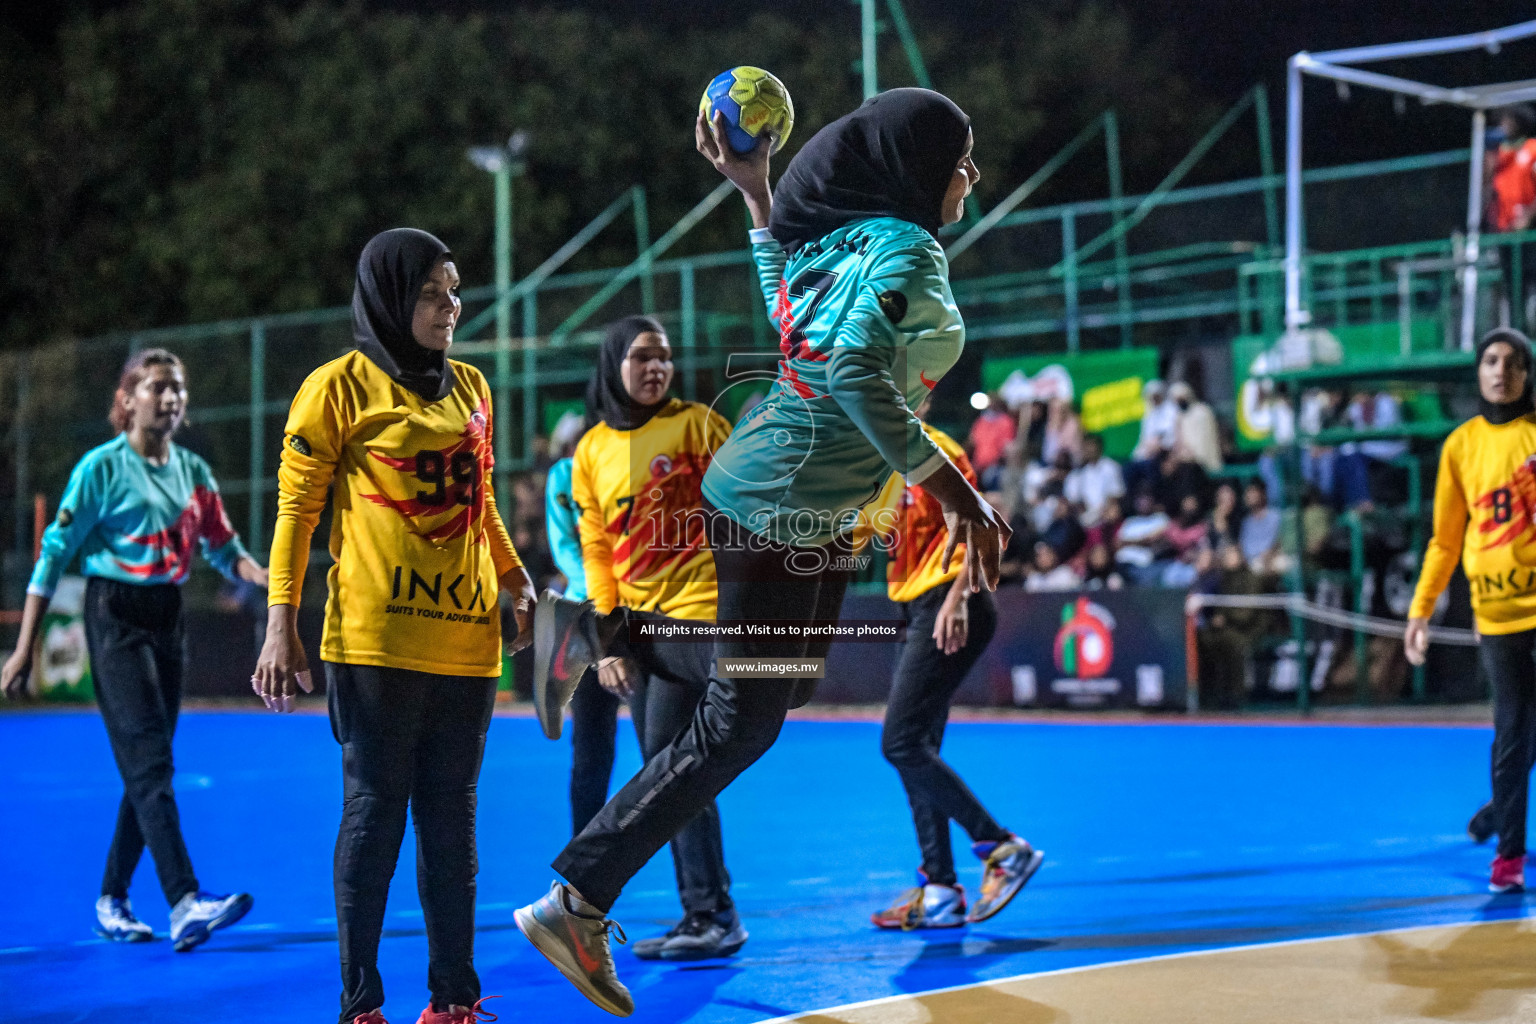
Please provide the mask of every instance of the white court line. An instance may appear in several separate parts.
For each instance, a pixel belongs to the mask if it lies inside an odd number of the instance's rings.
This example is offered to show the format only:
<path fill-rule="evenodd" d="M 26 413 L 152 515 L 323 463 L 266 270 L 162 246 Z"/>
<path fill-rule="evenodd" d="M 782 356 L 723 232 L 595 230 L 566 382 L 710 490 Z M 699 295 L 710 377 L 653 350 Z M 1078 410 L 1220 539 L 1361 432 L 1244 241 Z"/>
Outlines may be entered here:
<path fill-rule="evenodd" d="M 1195 950 L 1022 974 L 1009 977 L 883 997 L 826 1008 L 801 1011 L 790 1015 L 763 1020 L 757 1024 L 791 1024 L 807 1017 L 833 1014 L 931 996 L 1003 985 L 1026 980 L 1083 973 L 1117 967 L 1251 950 L 1277 949 L 1292 946 L 1379 935 L 1391 935 L 1409 932 L 1469 927 L 1500 922 L 1480 921 L 1466 921 L 1429 925 L 1408 926 L 1399 928 Z M 1530 916 L 1505 920 L 1530 921 Z"/>

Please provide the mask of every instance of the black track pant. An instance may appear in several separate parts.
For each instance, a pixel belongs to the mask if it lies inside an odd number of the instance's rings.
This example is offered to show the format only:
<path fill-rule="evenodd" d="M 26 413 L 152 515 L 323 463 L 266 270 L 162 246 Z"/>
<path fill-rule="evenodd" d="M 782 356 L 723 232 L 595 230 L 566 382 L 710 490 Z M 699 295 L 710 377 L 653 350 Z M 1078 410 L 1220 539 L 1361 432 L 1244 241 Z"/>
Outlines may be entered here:
<path fill-rule="evenodd" d="M 1536 629 L 1505 635 L 1484 635 L 1479 638 L 1478 655 L 1492 689 L 1495 733 L 1491 762 L 1493 805 L 1498 841 L 1497 854 L 1501 857 L 1517 857 L 1526 854 L 1526 830 L 1529 778 L 1533 757 L 1533 718 L 1536 714 Z"/>
<path fill-rule="evenodd" d="M 650 642 L 630 639 L 630 630 L 643 623 L 664 624 L 677 621 L 656 613 L 628 610 L 626 622 L 609 654 L 633 658 L 643 681 L 628 702 L 643 754 L 647 760 L 662 750 L 689 726 L 709 684 L 714 652 L 714 643 L 688 643 L 664 639 Z M 721 913 L 732 909 L 729 874 L 725 868 L 720 816 L 713 799 L 670 840 L 677 885 L 684 913 Z"/>
<path fill-rule="evenodd" d="M 475 832 L 476 787 L 495 696 L 496 679 L 437 675 L 407 670 L 325 663 L 332 730 L 343 751 L 344 807 L 334 855 L 334 882 L 343 987 L 340 1021 L 350 1024 L 356 1016 L 383 1006 L 385 994 L 376 963 L 387 898 L 410 808 L 417 835 L 417 882 L 429 949 L 428 985 L 435 1009 L 475 1004 L 481 993 L 473 962 L 477 858 Z"/>
<path fill-rule="evenodd" d="M 615 755 L 618 711 L 622 700 L 601 687 L 598 681 L 596 670 L 592 668 L 582 677 L 570 701 L 572 761 L 569 788 L 573 835 L 578 834 L 607 801 Z"/>
<path fill-rule="evenodd" d="M 985 591 L 968 596 L 969 625 L 966 645 L 953 655 L 943 653 L 931 636 L 950 584 L 943 584 L 900 606 L 907 626 L 886 711 L 882 739 L 882 753 L 898 771 L 909 800 L 922 858 L 922 870 L 932 884 L 955 885 L 957 880 L 951 846 L 949 822 L 953 819 L 976 841 L 1003 841 L 1011 836 L 990 815 L 959 775 L 939 756 L 953 695 L 996 631 L 997 616 L 991 594 Z"/>
<path fill-rule="evenodd" d="M 172 742 L 180 709 L 185 654 L 179 585 L 137 585 L 92 576 L 87 580 L 84 617 L 88 648 L 98 703 L 124 787 L 102 884 L 102 895 L 126 897 L 134 871 L 147 844 L 154 860 L 162 891 L 171 906 L 199 887 L 182 834 L 173 788 Z"/>
<path fill-rule="evenodd" d="M 805 701 L 814 681 L 767 679 L 722 679 L 714 674 L 686 729 L 648 759 L 643 769 L 620 790 L 558 856 L 552 866 L 588 901 L 606 914 L 630 878 L 740 774 L 772 745 L 790 708 Z M 795 623 L 837 619 L 848 578 L 846 570 L 827 567 L 825 552 L 770 544 L 706 505 L 708 533 L 719 582 L 717 621 L 722 624 L 771 619 Z M 745 636 L 717 642 L 715 657 L 825 657 L 831 638 L 788 643 Z"/>

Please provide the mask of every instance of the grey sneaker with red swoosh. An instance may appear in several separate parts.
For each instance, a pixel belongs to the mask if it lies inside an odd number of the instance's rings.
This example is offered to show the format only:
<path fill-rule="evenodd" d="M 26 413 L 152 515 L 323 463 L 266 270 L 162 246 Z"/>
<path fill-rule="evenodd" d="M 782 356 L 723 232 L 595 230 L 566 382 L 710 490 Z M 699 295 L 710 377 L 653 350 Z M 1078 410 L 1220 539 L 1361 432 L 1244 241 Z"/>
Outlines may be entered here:
<path fill-rule="evenodd" d="M 615 931 L 620 942 L 626 942 L 627 938 L 618 923 L 600 915 L 581 912 L 564 885 L 557 881 L 543 898 L 514 912 L 514 919 L 520 931 L 579 991 L 600 1008 L 618 1016 L 630 1016 L 635 1005 L 630 992 L 618 979 L 608 940 L 609 931 Z"/>

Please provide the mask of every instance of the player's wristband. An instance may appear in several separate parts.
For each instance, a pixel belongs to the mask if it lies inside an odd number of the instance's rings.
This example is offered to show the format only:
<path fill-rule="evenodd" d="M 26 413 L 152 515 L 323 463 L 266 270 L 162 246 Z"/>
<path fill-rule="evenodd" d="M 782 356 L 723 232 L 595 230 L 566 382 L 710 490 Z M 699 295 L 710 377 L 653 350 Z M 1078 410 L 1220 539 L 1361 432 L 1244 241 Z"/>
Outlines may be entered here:
<path fill-rule="evenodd" d="M 749 230 L 749 240 L 751 244 L 767 243 L 775 240 L 769 228 L 754 228 Z"/>

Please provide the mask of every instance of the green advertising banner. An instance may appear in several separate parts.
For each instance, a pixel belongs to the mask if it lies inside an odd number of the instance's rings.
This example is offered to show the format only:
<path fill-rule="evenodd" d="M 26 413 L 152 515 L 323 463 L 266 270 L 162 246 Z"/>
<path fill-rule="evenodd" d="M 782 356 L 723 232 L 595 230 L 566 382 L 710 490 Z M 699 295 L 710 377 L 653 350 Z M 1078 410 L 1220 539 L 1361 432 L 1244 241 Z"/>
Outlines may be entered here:
<path fill-rule="evenodd" d="M 1058 380 L 1064 375 L 1070 382 L 1075 405 L 1079 410 L 1084 432 L 1103 435 L 1106 453 L 1112 458 L 1123 459 L 1130 456 L 1139 438 L 1140 424 L 1144 409 L 1141 395 L 1144 383 L 1157 375 L 1158 350 L 1152 346 L 1090 353 L 991 358 L 984 361 L 982 368 L 982 387 L 993 393 L 1016 371 L 1031 379 L 1042 378 Z"/>

